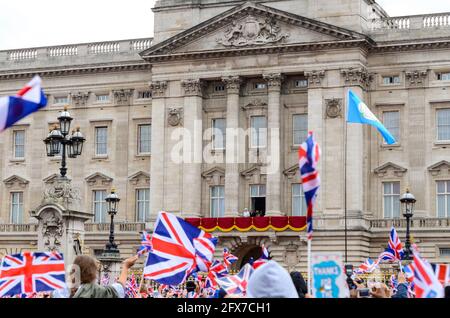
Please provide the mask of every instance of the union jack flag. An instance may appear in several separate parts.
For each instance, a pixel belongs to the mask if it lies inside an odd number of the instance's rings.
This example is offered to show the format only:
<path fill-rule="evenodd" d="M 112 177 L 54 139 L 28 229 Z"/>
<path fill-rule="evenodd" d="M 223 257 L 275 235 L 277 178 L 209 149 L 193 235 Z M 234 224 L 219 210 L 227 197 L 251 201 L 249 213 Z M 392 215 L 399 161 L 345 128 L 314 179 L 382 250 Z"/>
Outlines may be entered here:
<path fill-rule="evenodd" d="M 393 251 L 389 248 L 388 247 L 385 251 L 380 254 L 378 260 L 379 262 L 386 261 L 391 263 L 392 262 L 396 261 L 395 252 Z"/>
<path fill-rule="evenodd" d="M 149 252 L 144 270 L 144 274 L 145 278 L 151 279 L 163 284 L 175 286 L 184 283 L 191 274 L 196 271 L 202 271 L 207 272 L 211 263 L 217 239 L 213 237 L 209 234 L 193 226 L 182 219 L 166 212 L 160 212 L 157 219 L 151 242 L 153 249 Z"/>
<path fill-rule="evenodd" d="M 316 168 L 320 157 L 320 147 L 315 141 L 312 132 L 309 132 L 307 140 L 303 143 L 299 149 L 299 166 L 301 175 L 303 190 L 307 206 L 307 234 L 308 240 L 312 240 L 313 228 L 313 207 L 320 184 L 319 174 Z"/>
<path fill-rule="evenodd" d="M 450 266 L 446 264 L 431 264 L 432 267 L 436 276 L 443 286 L 445 286 L 450 283 Z"/>
<path fill-rule="evenodd" d="M 403 271 L 407 280 L 407 281 L 411 283 L 414 279 L 414 270 L 413 263 L 412 263 L 403 267 Z"/>
<path fill-rule="evenodd" d="M 63 255 L 55 252 L 50 253 L 30 252 L 24 252 L 19 254 L 10 255 L 4 256 L 0 269 L 0 297 L 7 296 L 12 296 L 16 295 L 57 290 L 65 288 L 65 271 Z"/>
<path fill-rule="evenodd" d="M 390 250 L 393 251 L 394 257 L 395 255 L 395 260 L 402 260 L 402 259 L 404 255 L 403 247 L 398 235 L 397 232 L 393 226 L 390 233 L 389 241 L 388 245 Z"/>
<path fill-rule="evenodd" d="M 139 292 L 138 288 L 139 288 L 134 274 L 132 274 L 130 279 L 127 281 L 126 288 L 126 294 L 127 298 L 138 298 Z"/>
<path fill-rule="evenodd" d="M 268 249 L 263 245 L 261 246 L 262 250 L 262 254 L 260 258 L 252 263 L 253 269 L 256 269 L 263 265 L 269 261 L 270 255 Z"/>
<path fill-rule="evenodd" d="M 444 288 L 436 276 L 431 265 L 425 260 L 421 258 L 418 254 L 414 253 L 413 267 L 414 269 L 414 281 L 416 296 L 418 298 L 443 298 L 444 294 Z"/>
<path fill-rule="evenodd" d="M 397 278 L 395 274 L 391 275 L 391 276 L 389 281 L 391 289 L 395 292 L 394 293 L 397 291 L 398 287 L 398 282 Z"/>
<path fill-rule="evenodd" d="M 238 257 L 234 256 L 236 255 L 231 254 L 228 248 L 224 248 L 223 255 L 223 261 L 226 267 L 229 267 L 238 260 Z"/>
<path fill-rule="evenodd" d="M 228 268 L 221 262 L 217 260 L 215 260 L 210 268 L 205 280 L 204 288 L 215 288 L 217 287 L 217 283 L 216 279 L 219 278 L 227 276 L 229 273 Z"/>
<path fill-rule="evenodd" d="M 378 265 L 378 260 L 376 261 L 371 260 L 373 259 L 368 258 L 365 262 L 360 265 L 358 269 L 356 269 L 355 273 L 358 274 L 371 273 L 375 270 Z"/>
<path fill-rule="evenodd" d="M 237 275 L 232 276 L 228 276 L 221 278 L 217 278 L 217 282 L 225 292 L 229 295 L 234 295 L 245 296 L 247 291 L 248 281 L 254 270 L 250 264 L 246 264 Z"/>
<path fill-rule="evenodd" d="M 141 245 L 138 251 L 138 256 L 141 256 L 151 251 L 152 249 L 151 236 L 148 232 L 144 231 L 143 230 L 141 241 Z"/>

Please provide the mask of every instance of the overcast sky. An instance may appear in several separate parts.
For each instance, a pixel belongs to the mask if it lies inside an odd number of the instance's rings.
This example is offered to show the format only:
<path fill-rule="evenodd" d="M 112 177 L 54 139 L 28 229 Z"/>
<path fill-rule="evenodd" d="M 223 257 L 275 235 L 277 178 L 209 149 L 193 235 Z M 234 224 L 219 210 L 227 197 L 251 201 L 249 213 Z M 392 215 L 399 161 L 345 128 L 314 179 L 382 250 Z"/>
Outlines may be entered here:
<path fill-rule="evenodd" d="M 0 50 L 6 49 L 100 41 L 149 37 L 153 35 L 153 15 L 151 10 L 156 0 L 19 0 L 0 0 Z M 377 0 L 391 16 L 441 12 L 450 12 L 450 0 Z"/>

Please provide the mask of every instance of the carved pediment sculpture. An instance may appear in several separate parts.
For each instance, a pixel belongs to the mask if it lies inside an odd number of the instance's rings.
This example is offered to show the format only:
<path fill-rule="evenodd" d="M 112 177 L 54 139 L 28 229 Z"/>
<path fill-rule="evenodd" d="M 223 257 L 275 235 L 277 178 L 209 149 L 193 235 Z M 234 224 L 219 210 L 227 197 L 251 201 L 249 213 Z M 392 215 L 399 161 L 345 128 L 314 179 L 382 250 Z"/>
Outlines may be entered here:
<path fill-rule="evenodd" d="M 148 173 L 141 171 L 138 172 L 129 177 L 130 182 L 135 185 L 139 184 L 139 182 L 146 184 L 149 184 L 150 182 L 150 176 Z"/>
<path fill-rule="evenodd" d="M 219 167 L 215 167 L 213 168 L 208 170 L 203 173 L 202 175 L 205 179 L 208 184 L 212 184 L 217 185 L 221 184 L 224 182 L 225 174 L 225 170 Z"/>
<path fill-rule="evenodd" d="M 237 22 L 233 21 L 231 26 L 226 29 L 222 38 L 217 39 L 217 42 L 227 47 L 240 47 L 254 45 L 262 45 L 270 43 L 277 43 L 290 36 L 286 33 L 283 33 L 276 20 L 269 17 L 265 18 L 257 17 L 250 15 L 242 21 Z"/>
<path fill-rule="evenodd" d="M 16 184 L 20 186 L 21 188 L 25 188 L 29 181 L 19 176 L 15 175 L 12 176 L 2 181 L 5 185 L 5 186 L 9 188 Z"/>
<path fill-rule="evenodd" d="M 283 173 L 288 179 L 292 179 L 296 176 L 298 175 L 299 171 L 299 165 L 297 164 L 283 171 Z"/>
<path fill-rule="evenodd" d="M 388 176 L 389 172 L 391 172 L 393 177 L 402 177 L 407 171 L 407 169 L 395 164 L 391 162 L 389 162 L 385 164 L 375 169 L 374 168 L 374 173 L 379 177 L 381 178 L 387 176 Z"/>
<path fill-rule="evenodd" d="M 110 185 L 112 182 L 113 180 L 114 179 L 102 173 L 98 172 L 95 173 L 89 176 L 85 179 L 90 186 L 92 186 L 98 183 L 102 185 Z"/>
<path fill-rule="evenodd" d="M 267 102 L 262 99 L 257 98 L 252 100 L 246 105 L 241 108 L 245 111 L 257 109 L 267 109 L 268 105 Z"/>
<path fill-rule="evenodd" d="M 262 164 L 258 163 L 245 170 L 241 172 L 241 175 L 247 180 L 255 184 L 265 184 L 266 182 L 266 174 L 263 173 L 262 168 Z"/>

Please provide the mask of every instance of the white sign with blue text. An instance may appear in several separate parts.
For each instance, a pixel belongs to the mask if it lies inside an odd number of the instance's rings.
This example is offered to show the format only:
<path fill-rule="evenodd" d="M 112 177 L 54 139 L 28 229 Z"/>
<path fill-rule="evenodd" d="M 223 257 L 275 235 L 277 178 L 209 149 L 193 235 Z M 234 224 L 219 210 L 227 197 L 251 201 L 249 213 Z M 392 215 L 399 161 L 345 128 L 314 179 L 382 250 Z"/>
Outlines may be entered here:
<path fill-rule="evenodd" d="M 347 285 L 343 262 L 342 261 L 342 254 L 338 253 L 313 253 L 312 256 L 311 268 L 312 276 L 312 284 L 313 296 L 316 298 L 345 298 L 349 297 L 349 290 Z"/>

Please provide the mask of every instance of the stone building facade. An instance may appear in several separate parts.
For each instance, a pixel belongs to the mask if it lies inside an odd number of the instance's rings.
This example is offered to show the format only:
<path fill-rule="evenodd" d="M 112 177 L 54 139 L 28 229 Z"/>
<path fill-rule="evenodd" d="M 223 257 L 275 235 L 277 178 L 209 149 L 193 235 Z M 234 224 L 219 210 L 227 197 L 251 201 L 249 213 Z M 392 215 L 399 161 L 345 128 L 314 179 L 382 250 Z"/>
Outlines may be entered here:
<path fill-rule="evenodd" d="M 35 225 L 26 212 L 40 204 L 43 186 L 54 179 L 60 161 L 46 158 L 42 141 L 64 105 L 69 103 L 69 110 L 88 139 L 82 158 L 69 162 L 69 176 L 82 191 L 82 204 L 87 211 L 101 208 L 102 194 L 94 191 L 109 191 L 113 185 L 121 197 L 117 240 L 123 255 L 131 254 L 139 244 L 138 231 L 151 227 L 158 210 L 170 211 L 184 217 L 238 217 L 244 209 L 265 211 L 266 216 L 302 215 L 304 211 L 298 171 L 298 147 L 308 130 L 313 130 L 323 152 L 320 167 L 322 184 L 315 211 L 314 251 L 344 251 L 344 215 L 347 215 L 349 261 L 356 264 L 369 256 L 375 258 L 386 243 L 390 226 L 395 225 L 403 238 L 406 224 L 398 204 L 399 197 L 408 187 L 417 198 L 412 233 L 423 254 L 433 261 L 450 262 L 450 31 L 450 13 L 392 18 L 373 0 L 294 0 L 274 1 L 160 0 L 155 4 L 155 38 L 6 51 L 0 52 L 0 95 L 12 94 L 34 73 L 41 74 L 49 101 L 49 106 L 0 135 L 0 253 L 33 248 L 36 244 Z M 305 232 L 283 231 L 215 232 L 220 238 L 220 246 L 227 246 L 242 259 L 249 257 L 262 242 L 268 245 L 274 258 L 290 269 L 306 267 Z M 374 114 L 384 122 L 398 140 L 398 144 L 387 146 L 373 127 L 345 124 L 346 96 L 350 89 L 363 98 Z M 94 254 L 103 247 L 107 236 L 107 221 L 101 218 L 86 224 L 85 251 Z M 232 150 L 236 145 L 229 133 L 237 129 L 248 132 L 246 138 L 236 138 L 241 154 Z M 11 217 L 14 209 L 23 210 L 23 218 Z M 137 216 L 148 209 L 147 219 Z M 192 147 L 180 147 L 180 141 L 189 143 Z M 190 160 L 176 161 L 179 154 Z M 228 134 L 224 139 L 217 132 Z"/>

